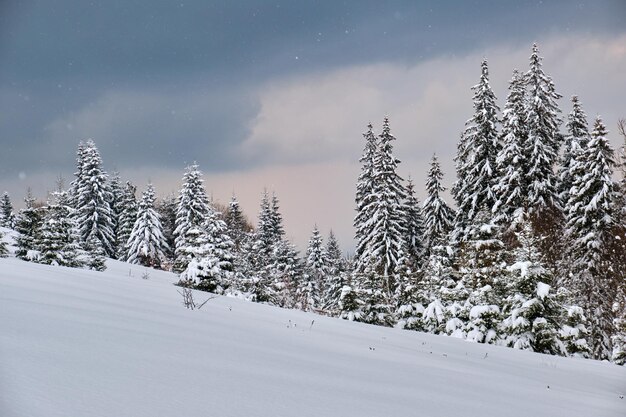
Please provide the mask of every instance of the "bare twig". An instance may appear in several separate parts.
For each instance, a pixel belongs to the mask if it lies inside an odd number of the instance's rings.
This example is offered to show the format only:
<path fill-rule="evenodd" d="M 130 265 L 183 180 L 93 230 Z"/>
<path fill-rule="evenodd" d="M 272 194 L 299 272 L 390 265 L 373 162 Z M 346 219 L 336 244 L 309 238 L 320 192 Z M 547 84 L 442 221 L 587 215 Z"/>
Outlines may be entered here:
<path fill-rule="evenodd" d="M 197 309 L 201 309 L 208 301 L 212 299 L 217 298 L 217 296 L 213 296 L 208 298 L 203 302 L 199 304 L 196 303 L 193 296 L 193 291 L 188 288 L 182 288 L 182 292 L 177 290 L 177 291 L 183 298 L 183 305 L 187 308 L 192 310 Z"/>

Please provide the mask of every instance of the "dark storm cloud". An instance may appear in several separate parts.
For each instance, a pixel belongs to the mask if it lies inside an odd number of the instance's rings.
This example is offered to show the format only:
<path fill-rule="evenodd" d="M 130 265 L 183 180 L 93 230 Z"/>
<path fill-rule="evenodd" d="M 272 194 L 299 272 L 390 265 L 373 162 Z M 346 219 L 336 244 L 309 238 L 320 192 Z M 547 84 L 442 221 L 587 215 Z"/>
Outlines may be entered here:
<path fill-rule="evenodd" d="M 611 32 L 622 29 L 625 8 L 622 1 L 574 3 L 568 1 L 538 2 L 493 2 L 323 1 L 300 2 L 234 1 L 215 2 L 199 1 L 60 1 L 16 2 L 8 0 L 0 5 L 0 149 L 0 174 L 9 176 L 22 171 L 68 171 L 78 140 L 93 136 L 104 155 L 120 169 L 145 165 L 176 167 L 195 159 L 202 160 L 207 171 L 219 171 L 264 163 L 265 155 L 243 159 L 234 151 L 244 140 L 258 109 L 254 89 L 268 80 L 347 65 L 393 61 L 411 64 L 437 54 L 448 55 L 482 47 L 490 42 L 506 39 L 525 45 L 547 33 L 572 32 Z"/>

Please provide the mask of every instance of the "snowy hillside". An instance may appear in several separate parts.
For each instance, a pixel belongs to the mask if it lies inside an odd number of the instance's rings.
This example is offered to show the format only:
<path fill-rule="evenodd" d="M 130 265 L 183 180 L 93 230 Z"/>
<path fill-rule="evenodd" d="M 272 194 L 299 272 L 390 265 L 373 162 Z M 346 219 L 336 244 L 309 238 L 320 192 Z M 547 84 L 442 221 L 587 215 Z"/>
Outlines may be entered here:
<path fill-rule="evenodd" d="M 106 273 L 28 263 L 12 258 L 0 259 L 0 415 L 4 417 L 133 416 L 419 416 L 608 416 L 626 416 L 626 369 L 609 363 L 544 355 L 466 342 L 452 338 L 366 325 L 222 297 L 210 300 L 201 310 L 185 310 L 174 283 L 175 275 L 109 260 Z M 203 301 L 209 294 L 197 292 L 196 299 Z M 141 279 L 147 270 L 150 278 Z"/>

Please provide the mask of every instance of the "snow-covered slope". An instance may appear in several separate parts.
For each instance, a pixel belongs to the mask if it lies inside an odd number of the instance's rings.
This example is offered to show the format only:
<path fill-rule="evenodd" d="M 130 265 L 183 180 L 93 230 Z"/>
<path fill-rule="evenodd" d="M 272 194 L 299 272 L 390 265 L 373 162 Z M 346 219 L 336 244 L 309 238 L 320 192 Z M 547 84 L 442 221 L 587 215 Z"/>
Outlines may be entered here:
<path fill-rule="evenodd" d="M 466 342 L 450 338 L 365 325 L 221 297 L 210 300 L 201 310 L 186 310 L 182 304 L 172 274 L 149 270 L 149 279 L 141 279 L 146 269 L 110 260 L 105 273 L 38 265 L 11 258 L 0 259 L 0 417 L 164 416 L 506 416 L 594 416 L 626 416 L 626 369 L 608 363 L 561 358 Z M 196 299 L 203 300 L 209 295 L 197 292 Z"/>

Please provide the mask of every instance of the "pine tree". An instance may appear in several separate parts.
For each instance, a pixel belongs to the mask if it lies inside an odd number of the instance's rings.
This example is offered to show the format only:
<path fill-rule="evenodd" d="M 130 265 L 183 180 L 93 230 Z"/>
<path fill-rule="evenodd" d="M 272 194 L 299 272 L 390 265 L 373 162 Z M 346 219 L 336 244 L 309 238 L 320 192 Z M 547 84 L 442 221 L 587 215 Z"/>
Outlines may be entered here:
<path fill-rule="evenodd" d="M 590 343 L 593 357 L 597 359 L 609 359 L 611 354 L 610 336 L 612 332 L 612 306 L 617 289 L 617 282 L 612 275 L 613 271 L 608 260 L 607 250 L 612 243 L 612 233 L 614 221 L 614 199 L 616 187 L 612 175 L 615 164 L 613 152 L 606 137 L 607 131 L 601 119 L 597 117 L 587 146 L 577 156 L 574 165 L 577 171 L 585 174 L 574 177 L 567 204 L 567 232 L 570 239 L 572 272 L 567 286 L 579 296 L 579 300 L 589 320 L 590 326 Z"/>
<path fill-rule="evenodd" d="M 119 216 L 117 232 L 117 247 L 118 249 L 117 258 L 121 260 L 127 260 L 129 239 L 131 235 L 133 227 L 137 219 L 136 187 L 132 183 L 128 181 L 125 186 L 123 192 L 121 205 L 122 209 Z"/>
<path fill-rule="evenodd" d="M 102 162 L 94 141 L 88 140 L 83 149 L 79 151 L 79 160 L 80 168 L 76 182 L 75 208 L 76 222 L 79 228 L 78 233 L 82 242 L 86 242 L 90 238 L 96 239 L 106 254 L 110 256 L 115 256 L 114 216 L 110 203 L 113 199 L 109 187 L 107 174 L 101 169 Z"/>
<path fill-rule="evenodd" d="M 558 129 L 561 123 L 557 101 L 562 96 L 556 92 L 552 79 L 544 73 L 536 44 L 534 44 L 530 60 L 530 69 L 525 75 L 527 94 L 526 107 L 525 111 L 528 136 L 524 152 L 528 159 L 528 170 L 526 174 L 529 182 L 528 191 L 528 210 L 530 214 L 546 212 L 554 209 L 558 210 L 560 206 L 557 193 L 557 177 L 553 169 L 557 161 L 559 149 L 562 139 Z"/>
<path fill-rule="evenodd" d="M 97 271 L 102 271 L 106 270 L 106 255 L 100 241 L 95 234 L 91 234 L 83 244 L 83 248 L 85 253 L 85 259 L 84 264 L 90 269 Z"/>
<path fill-rule="evenodd" d="M 226 218 L 226 223 L 228 228 L 228 232 L 232 239 L 234 244 L 234 249 L 236 252 L 240 251 L 243 245 L 249 231 L 246 220 L 240 206 L 239 202 L 234 194 L 233 195 L 229 204 L 228 210 Z"/>
<path fill-rule="evenodd" d="M 577 155 L 585 149 L 590 138 L 588 128 L 587 117 L 581 105 L 577 96 L 573 96 L 572 101 L 573 107 L 572 111 L 568 116 L 567 129 L 568 133 L 565 137 L 565 145 L 563 154 L 561 160 L 559 175 L 559 198 L 565 204 L 567 204 L 569 193 L 575 178 L 585 174 L 581 171 L 582 165 L 577 162 Z"/>
<path fill-rule="evenodd" d="M 306 269 L 305 282 L 301 282 L 299 288 L 299 292 L 307 294 L 303 297 L 306 305 L 305 309 L 308 309 L 320 307 L 322 300 L 322 293 L 327 276 L 329 272 L 329 268 L 326 251 L 323 245 L 323 240 L 316 224 L 308 243 L 306 254 Z"/>
<path fill-rule="evenodd" d="M 371 218 L 367 221 L 370 228 L 369 234 L 363 242 L 367 244 L 366 248 L 362 248 L 361 257 L 357 260 L 356 271 L 363 272 L 371 266 L 371 273 L 377 274 L 382 281 L 379 286 L 387 297 L 391 297 L 395 291 L 406 263 L 405 221 L 404 204 L 406 197 L 406 189 L 402 183 L 402 179 L 396 172 L 399 161 L 394 157 L 392 142 L 396 139 L 390 132 L 389 120 L 385 117 L 382 132 L 379 138 L 380 145 L 374 158 L 374 180 L 373 199 L 366 208 L 371 214 Z"/>
<path fill-rule="evenodd" d="M 357 262 L 364 257 L 369 245 L 368 239 L 371 235 L 371 227 L 370 220 L 372 217 L 372 203 L 375 198 L 374 191 L 374 179 L 375 175 L 374 160 L 378 150 L 378 144 L 377 139 L 372 130 L 371 122 L 367 127 L 367 131 L 363 135 L 365 142 L 365 147 L 362 156 L 359 161 L 362 164 L 361 171 L 357 180 L 355 201 L 357 214 L 354 219 L 355 237 L 356 243 L 355 258 Z"/>
<path fill-rule="evenodd" d="M 496 158 L 496 171 L 498 175 L 493 189 L 496 200 L 492 210 L 495 222 L 505 228 L 504 233 L 513 228 L 516 220 L 520 218 L 520 214 L 524 208 L 527 195 L 528 183 L 526 178 L 528 162 L 525 151 L 528 134 L 525 123 L 526 117 L 525 111 L 526 107 L 524 79 L 516 69 L 509 85 L 509 94 L 503 111 L 502 132 L 501 136 L 503 145 Z"/>
<path fill-rule="evenodd" d="M 112 216 L 113 228 L 113 233 L 115 237 L 113 242 L 114 252 L 111 256 L 117 259 L 118 254 L 120 250 L 118 246 L 119 239 L 118 238 L 118 231 L 120 223 L 120 218 L 123 208 L 122 203 L 124 190 L 120 182 L 119 172 L 113 172 L 112 176 L 109 182 L 110 198 L 110 204 Z"/>
<path fill-rule="evenodd" d="M 177 202 L 177 198 L 174 193 L 170 193 L 159 201 L 157 204 L 156 209 L 159 215 L 163 229 L 163 234 L 168 247 L 165 254 L 168 259 L 174 259 L 175 239 L 176 220 Z"/>
<path fill-rule="evenodd" d="M 183 184 L 179 194 L 178 205 L 176 213 L 175 246 L 176 244 L 175 253 L 176 259 L 174 265 L 174 271 L 182 272 L 186 267 L 190 259 L 183 253 L 188 251 L 189 242 L 184 239 L 188 230 L 192 228 L 198 228 L 204 223 L 209 212 L 209 201 L 203 183 L 202 174 L 197 164 L 193 164 L 187 168 L 183 177 Z"/>
<path fill-rule="evenodd" d="M 137 218 L 130 236 L 128 244 L 129 248 L 128 257 L 128 262 L 156 268 L 160 268 L 161 264 L 165 259 L 165 252 L 167 245 L 162 231 L 162 227 L 159 216 L 154 207 L 155 203 L 155 192 L 153 186 L 149 183 L 146 190 L 142 193 L 142 199 L 139 204 Z"/>
<path fill-rule="evenodd" d="M 331 230 L 328 237 L 325 250 L 328 266 L 328 270 L 323 284 L 321 306 L 324 311 L 332 315 L 336 315 L 339 310 L 339 303 L 343 287 L 347 281 L 347 267 L 344 261 L 339 244 L 332 230 Z"/>
<path fill-rule="evenodd" d="M 0 258 L 7 257 L 8 255 L 8 249 L 7 244 L 4 240 L 4 235 L 0 230 Z"/>
<path fill-rule="evenodd" d="M 278 241 L 276 236 L 273 222 L 275 221 L 272 212 L 272 208 L 267 190 L 264 190 L 262 197 L 255 240 L 256 240 L 256 245 L 255 245 L 262 255 L 269 258 L 274 244 Z"/>
<path fill-rule="evenodd" d="M 508 268 L 510 273 L 507 283 L 507 296 L 503 303 L 503 319 L 500 331 L 505 345 L 518 349 L 527 350 L 543 353 L 565 355 L 565 345 L 561 342 L 559 331 L 562 325 L 563 306 L 551 286 L 554 280 L 549 270 L 543 266 L 542 255 L 539 250 L 539 239 L 534 234 L 530 224 L 527 220 L 522 223 L 522 230 L 516 234 L 520 246 L 513 251 L 514 263 Z"/>
<path fill-rule="evenodd" d="M 19 233 L 16 239 L 16 256 L 21 259 L 28 260 L 36 260 L 38 257 L 37 249 L 37 244 L 40 240 L 41 228 L 44 212 L 41 208 L 36 206 L 36 202 L 29 188 L 25 201 L 25 208 L 20 211 L 16 219 L 15 230 Z"/>
<path fill-rule="evenodd" d="M 456 158 L 457 180 L 452 191 L 457 204 L 457 209 L 455 223 L 455 241 L 464 241 L 467 237 L 467 227 L 473 223 L 479 211 L 484 210 L 491 210 L 496 200 L 493 191 L 494 181 L 496 177 L 496 164 L 495 159 L 501 147 L 497 130 L 499 109 L 496 103 L 496 98 L 490 86 L 487 62 L 485 59 L 481 65 L 481 76 L 479 84 L 473 87 L 474 114 L 472 118 L 466 122 L 466 128 L 462 135 Z"/>
<path fill-rule="evenodd" d="M 38 262 L 46 264 L 73 267 L 81 267 L 83 264 L 80 258 L 82 253 L 78 240 L 78 234 L 76 225 L 69 204 L 69 198 L 66 192 L 59 190 L 52 194 L 52 198 L 48 205 L 42 226 L 38 244 L 41 255 Z"/>
<path fill-rule="evenodd" d="M 447 241 L 448 234 L 452 228 L 452 224 L 454 216 L 454 212 L 447 204 L 439 194 L 446 189 L 440 184 L 443 176 L 437 157 L 433 155 L 429 172 L 426 184 L 427 192 L 427 197 L 422 206 L 422 215 L 424 219 L 424 241 L 428 254 L 433 246 L 440 245 Z"/>
<path fill-rule="evenodd" d="M 424 224 L 419 203 L 415 195 L 414 185 L 411 179 L 409 178 L 406 189 L 407 193 L 404 210 L 405 216 L 405 226 L 406 234 L 405 239 L 407 246 L 407 257 L 410 265 L 415 269 L 420 268 L 424 261 Z"/>
<path fill-rule="evenodd" d="M 15 224 L 15 216 L 13 212 L 13 207 L 8 192 L 5 191 L 0 202 L 0 226 L 8 228 L 13 228 Z"/>

